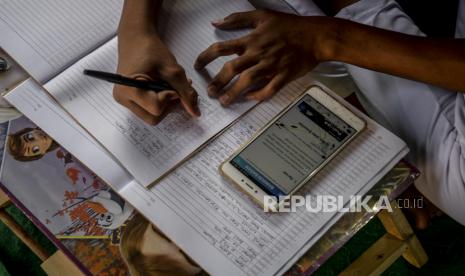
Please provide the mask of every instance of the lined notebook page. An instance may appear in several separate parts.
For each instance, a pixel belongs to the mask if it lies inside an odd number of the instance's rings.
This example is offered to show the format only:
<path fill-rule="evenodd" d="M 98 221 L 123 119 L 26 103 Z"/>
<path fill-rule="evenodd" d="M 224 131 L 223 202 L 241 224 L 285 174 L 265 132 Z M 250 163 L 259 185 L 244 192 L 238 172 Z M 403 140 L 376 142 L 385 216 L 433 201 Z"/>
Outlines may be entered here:
<path fill-rule="evenodd" d="M 211 20 L 224 17 L 233 12 L 253 9 L 247 1 L 205 0 L 203 1 L 168 1 L 165 14 L 165 40 L 187 72 L 188 77 L 192 79 L 194 87 L 199 94 L 199 106 L 203 116 L 197 119 L 192 118 L 180 108 L 166 117 L 160 124 L 154 127 L 144 123 L 128 110 L 114 101 L 112 94 L 112 84 L 84 76 L 82 73 L 85 68 L 111 72 L 115 71 L 117 63 L 117 40 L 113 39 L 69 68 L 44 86 L 65 109 L 128 169 L 142 185 L 148 186 L 171 169 L 209 139 L 236 119 L 254 104 L 250 102 L 223 109 L 217 100 L 209 98 L 206 94 L 207 80 L 193 69 L 194 62 L 199 53 L 217 40 L 236 37 L 244 32 L 228 32 L 218 33 L 210 23 Z M 227 59 L 221 58 L 208 67 L 212 74 L 218 71 Z"/>
<path fill-rule="evenodd" d="M 57 74 L 72 63 L 108 40 L 115 35 L 121 12 L 123 0 L 108 0 L 104 1 L 86 0 L 49 0 L 45 1 L 29 0 L 0 0 L 0 45 L 22 65 L 34 77 L 42 82 Z"/>
<path fill-rule="evenodd" d="M 317 237 L 324 233 L 319 230 L 328 228 L 335 218 L 341 215 L 336 213 L 312 213 L 301 210 L 296 213 L 274 214 L 266 214 L 234 186 L 222 179 L 218 172 L 218 166 L 254 133 L 302 92 L 302 85 L 297 82 L 290 85 L 269 102 L 260 105 L 242 118 L 229 129 L 200 152 L 149 191 L 138 185 L 129 185 L 119 192 L 141 212 L 150 219 L 194 259 L 212 274 L 231 275 L 271 275 L 282 272 L 292 264 L 289 260 L 294 260 L 315 242 Z M 367 130 L 346 148 L 307 185 L 299 193 L 313 196 L 318 195 L 342 195 L 348 201 L 348 197 L 368 190 L 383 176 L 383 172 L 393 167 L 406 152 L 406 145 L 399 139 L 369 120 Z M 222 256 L 223 261 L 213 261 L 210 256 Z"/>

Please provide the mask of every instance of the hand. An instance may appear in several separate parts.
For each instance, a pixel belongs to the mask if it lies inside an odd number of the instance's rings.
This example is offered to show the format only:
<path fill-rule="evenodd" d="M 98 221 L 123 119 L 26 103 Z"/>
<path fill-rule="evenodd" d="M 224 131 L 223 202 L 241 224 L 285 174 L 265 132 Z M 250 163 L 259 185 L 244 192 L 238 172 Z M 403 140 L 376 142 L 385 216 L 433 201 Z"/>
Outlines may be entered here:
<path fill-rule="evenodd" d="M 177 91 L 164 91 L 157 93 L 119 85 L 115 85 L 113 95 L 116 101 L 129 109 L 140 118 L 147 123 L 153 125 L 158 124 L 176 103 L 180 101 L 187 112 L 193 116 L 200 116 L 200 112 L 197 105 L 197 94 L 191 85 L 187 78 L 184 70 L 177 62 L 175 58 L 156 34 L 129 34 L 119 36 L 119 52 L 118 73 L 126 76 L 148 80 L 162 79 L 168 82 Z"/>
<path fill-rule="evenodd" d="M 262 101 L 271 97 L 287 83 L 305 74 L 315 67 L 321 60 L 317 45 L 325 28 L 326 22 L 325 17 L 304 17 L 269 11 L 251 11 L 231 14 L 222 21 L 211 23 L 216 27 L 223 30 L 254 27 L 251 33 L 238 39 L 215 43 L 199 55 L 195 65 L 195 69 L 201 69 L 219 57 L 235 54 L 240 56 L 226 63 L 220 71 L 213 79 L 208 88 L 209 95 L 213 97 L 219 96 L 221 90 L 238 74 L 238 80 L 226 91 L 219 98 L 222 105 L 226 106 L 231 104 L 238 99 L 245 90 L 250 88 L 254 85 L 265 83 L 266 85 L 257 90 L 248 92 L 245 99 Z"/>

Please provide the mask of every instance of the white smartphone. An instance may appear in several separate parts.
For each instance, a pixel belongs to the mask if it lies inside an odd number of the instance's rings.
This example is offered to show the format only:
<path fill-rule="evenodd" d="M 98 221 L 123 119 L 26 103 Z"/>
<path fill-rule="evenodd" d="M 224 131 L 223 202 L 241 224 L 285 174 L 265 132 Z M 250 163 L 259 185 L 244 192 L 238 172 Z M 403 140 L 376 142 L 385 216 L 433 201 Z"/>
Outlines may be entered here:
<path fill-rule="evenodd" d="M 250 140 L 220 166 L 220 173 L 229 180 L 236 184 L 252 198 L 263 207 L 266 196 L 273 196 L 277 198 L 294 194 L 304 184 L 319 171 L 361 132 L 367 123 L 335 99 L 318 86 L 312 86 L 299 98 L 279 114 Z"/>

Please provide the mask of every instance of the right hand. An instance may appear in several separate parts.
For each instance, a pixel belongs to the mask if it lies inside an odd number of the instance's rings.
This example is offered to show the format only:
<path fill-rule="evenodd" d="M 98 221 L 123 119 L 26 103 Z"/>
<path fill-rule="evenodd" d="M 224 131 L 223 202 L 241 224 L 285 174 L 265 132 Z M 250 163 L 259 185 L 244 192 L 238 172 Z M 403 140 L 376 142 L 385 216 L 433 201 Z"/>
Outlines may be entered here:
<path fill-rule="evenodd" d="M 145 122 L 152 125 L 156 125 L 163 119 L 176 103 L 180 101 L 187 112 L 194 117 L 200 116 L 200 112 L 197 105 L 197 94 L 190 82 L 187 78 L 184 70 L 177 62 L 175 58 L 157 35 L 139 35 L 121 36 L 119 38 L 118 52 L 119 56 L 117 73 L 125 76 L 145 80 L 152 80 L 161 79 L 169 83 L 176 91 L 172 91 L 168 90 L 156 93 L 152 91 L 147 91 L 131 87 L 115 85 L 113 95 L 116 101 L 130 110 Z"/>

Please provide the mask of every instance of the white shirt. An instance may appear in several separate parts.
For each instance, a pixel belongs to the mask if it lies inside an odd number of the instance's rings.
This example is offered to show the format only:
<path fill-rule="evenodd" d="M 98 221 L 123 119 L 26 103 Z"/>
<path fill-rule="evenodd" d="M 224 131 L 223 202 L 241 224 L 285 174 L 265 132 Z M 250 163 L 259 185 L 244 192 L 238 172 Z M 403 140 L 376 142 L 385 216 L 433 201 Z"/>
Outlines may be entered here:
<path fill-rule="evenodd" d="M 324 15 L 324 13 L 316 6 L 312 0 L 249 0 L 249 2 L 253 4 L 256 8 L 261 8 L 284 12 L 291 13 L 308 16 Z"/>

